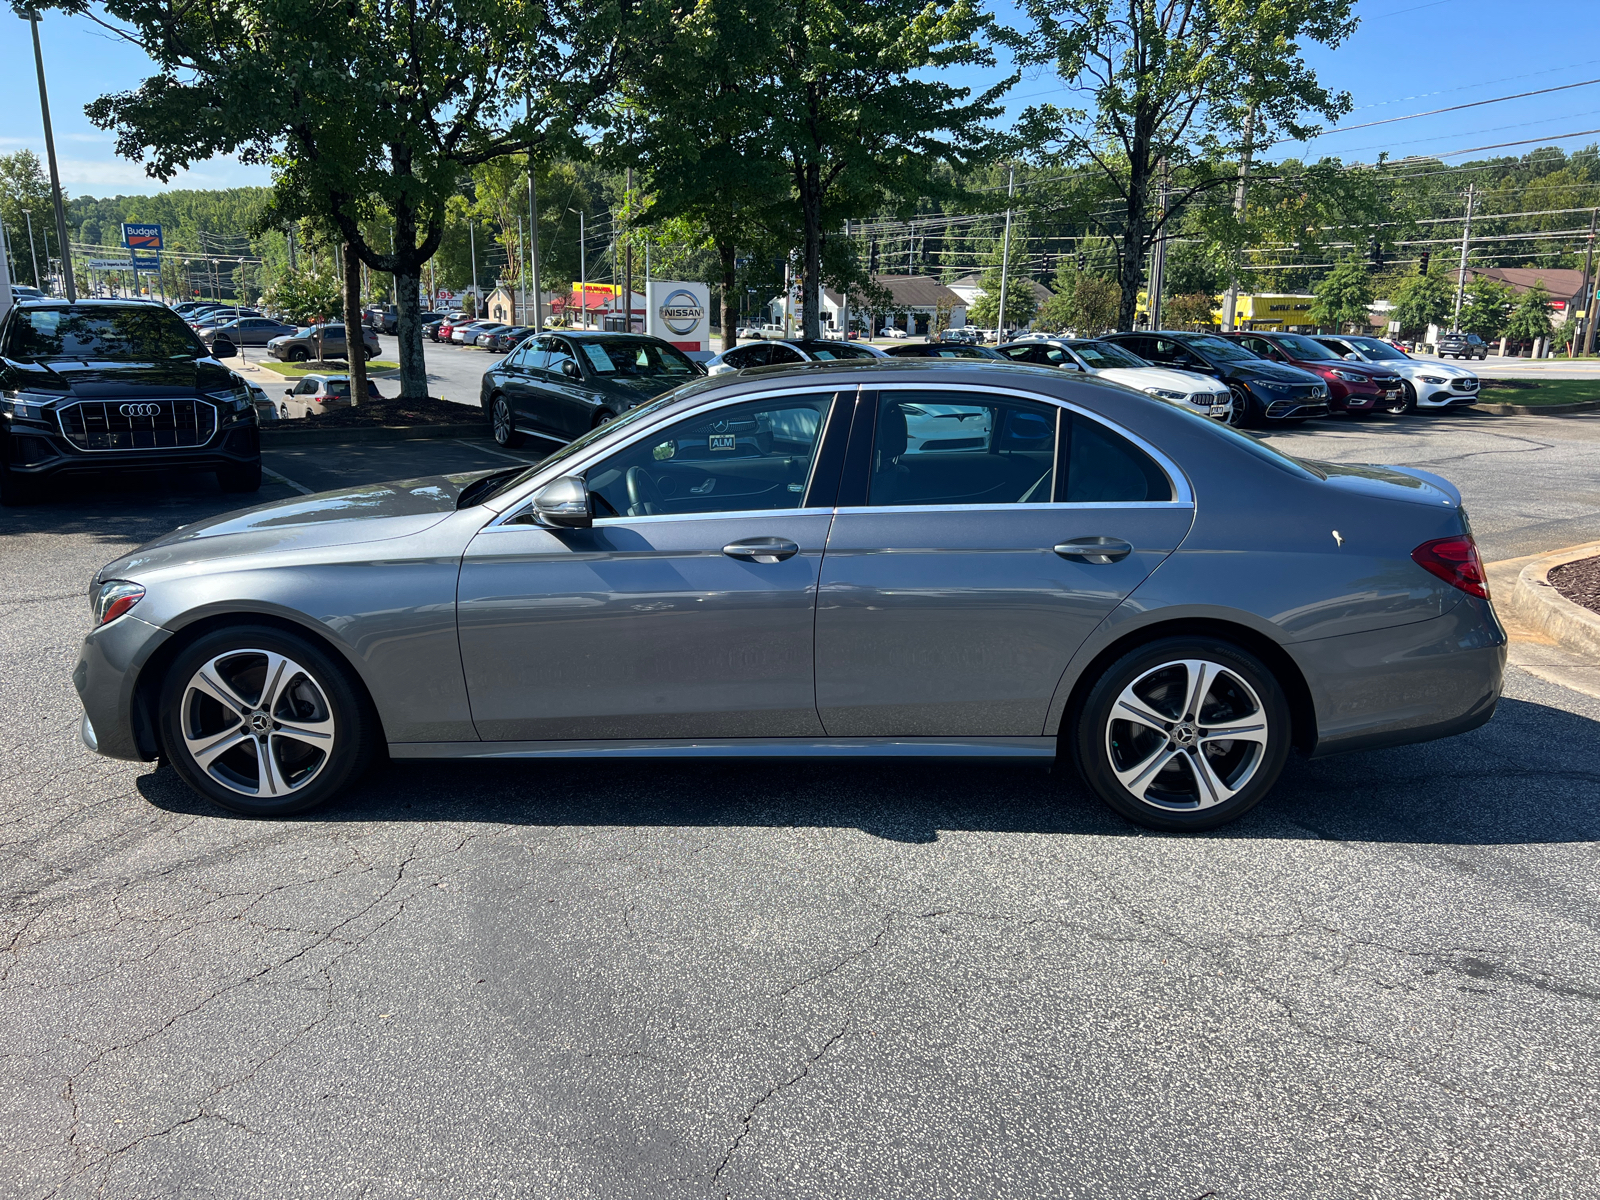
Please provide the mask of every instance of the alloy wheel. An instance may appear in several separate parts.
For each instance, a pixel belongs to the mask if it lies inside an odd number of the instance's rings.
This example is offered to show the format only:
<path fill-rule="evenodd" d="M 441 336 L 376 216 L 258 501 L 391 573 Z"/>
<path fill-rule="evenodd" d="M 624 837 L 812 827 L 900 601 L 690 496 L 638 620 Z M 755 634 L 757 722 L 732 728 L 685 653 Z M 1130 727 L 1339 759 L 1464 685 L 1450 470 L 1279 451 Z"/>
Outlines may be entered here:
<path fill-rule="evenodd" d="M 243 796 L 282 799 L 305 788 L 317 778 L 335 750 L 337 733 L 325 687 L 303 666 L 282 654 L 263 649 L 236 649 L 212 658 L 194 672 L 184 689 L 179 720 L 185 746 L 196 767 L 222 787 Z"/>
<path fill-rule="evenodd" d="M 1249 784 L 1262 766 L 1271 732 L 1265 706 L 1253 688 L 1234 669 L 1205 659 L 1167 661 L 1146 671 L 1122 690 L 1113 705 L 1104 732 L 1104 747 L 1114 776 L 1134 799 L 1160 809 L 1183 812 L 1212 808 L 1233 798 Z"/>
<path fill-rule="evenodd" d="M 502 446 L 507 444 L 513 433 L 513 423 L 509 405 L 503 397 L 496 397 L 493 402 L 491 412 L 494 440 Z"/>

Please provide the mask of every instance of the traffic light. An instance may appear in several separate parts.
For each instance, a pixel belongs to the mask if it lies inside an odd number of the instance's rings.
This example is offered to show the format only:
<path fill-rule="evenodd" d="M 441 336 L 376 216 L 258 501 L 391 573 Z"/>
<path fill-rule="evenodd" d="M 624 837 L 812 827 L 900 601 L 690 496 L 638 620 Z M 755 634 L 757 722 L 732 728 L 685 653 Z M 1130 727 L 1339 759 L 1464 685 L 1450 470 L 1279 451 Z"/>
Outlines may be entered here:
<path fill-rule="evenodd" d="M 879 257 L 878 244 L 876 239 L 872 239 L 869 243 L 869 275 L 877 275 L 879 268 Z"/>
<path fill-rule="evenodd" d="M 1420 252 L 1418 263 L 1418 273 L 1421 275 L 1426 275 L 1429 269 L 1429 265 L 1431 254 L 1427 251 Z"/>
<path fill-rule="evenodd" d="M 1086 254 L 1080 250 L 1076 256 L 1076 267 L 1080 272 L 1085 270 L 1087 265 Z"/>
<path fill-rule="evenodd" d="M 1374 234 L 1371 239 L 1370 256 L 1372 265 L 1375 270 L 1381 270 L 1384 265 L 1384 250 L 1378 237 Z"/>

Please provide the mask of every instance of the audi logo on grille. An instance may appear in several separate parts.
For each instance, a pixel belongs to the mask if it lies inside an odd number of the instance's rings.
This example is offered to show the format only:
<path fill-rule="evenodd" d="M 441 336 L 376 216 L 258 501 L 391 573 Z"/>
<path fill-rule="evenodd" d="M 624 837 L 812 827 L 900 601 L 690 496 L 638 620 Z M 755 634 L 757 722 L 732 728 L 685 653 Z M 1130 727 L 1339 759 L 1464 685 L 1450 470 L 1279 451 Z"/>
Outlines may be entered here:
<path fill-rule="evenodd" d="M 154 403 L 126 403 L 119 406 L 118 410 L 121 415 L 128 417 L 154 417 L 161 414 L 161 405 Z"/>

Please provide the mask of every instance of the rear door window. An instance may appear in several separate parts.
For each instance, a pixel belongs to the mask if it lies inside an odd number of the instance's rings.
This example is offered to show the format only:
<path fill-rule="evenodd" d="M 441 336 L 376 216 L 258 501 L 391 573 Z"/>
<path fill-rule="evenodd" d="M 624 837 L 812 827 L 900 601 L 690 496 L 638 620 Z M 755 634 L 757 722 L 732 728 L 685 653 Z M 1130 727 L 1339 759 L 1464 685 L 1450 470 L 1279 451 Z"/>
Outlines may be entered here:
<path fill-rule="evenodd" d="M 880 396 L 867 499 L 868 506 L 983 505 L 1049 502 L 1053 496 L 1056 433 L 1060 409 L 1042 403 L 976 393 L 890 390 Z"/>

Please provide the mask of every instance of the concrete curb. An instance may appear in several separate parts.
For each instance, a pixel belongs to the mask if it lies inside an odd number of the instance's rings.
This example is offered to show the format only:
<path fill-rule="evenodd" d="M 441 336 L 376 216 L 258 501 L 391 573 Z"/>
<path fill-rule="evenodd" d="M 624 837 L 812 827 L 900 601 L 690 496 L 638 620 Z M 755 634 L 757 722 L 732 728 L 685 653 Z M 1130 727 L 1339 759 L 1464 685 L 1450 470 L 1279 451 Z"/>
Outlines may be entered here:
<path fill-rule="evenodd" d="M 1546 405 L 1521 405 L 1509 403 L 1487 403 L 1480 399 L 1475 406 L 1478 410 L 1497 415 L 1558 416 L 1581 413 L 1600 409 L 1600 400 Z"/>
<path fill-rule="evenodd" d="M 314 429 L 278 429 L 268 425 L 261 428 L 261 442 L 263 449 L 281 449 L 304 445 L 418 440 L 490 436 L 491 430 L 487 420 L 474 422 L 428 425 L 332 428 Z"/>
<path fill-rule="evenodd" d="M 1550 583 L 1548 577 L 1551 570 L 1568 563 L 1600 555 L 1600 542 L 1593 542 L 1534 559 L 1519 570 L 1503 604 L 1507 612 L 1516 621 L 1547 636 L 1569 651 L 1600 661 L 1600 615 L 1565 598 Z"/>

